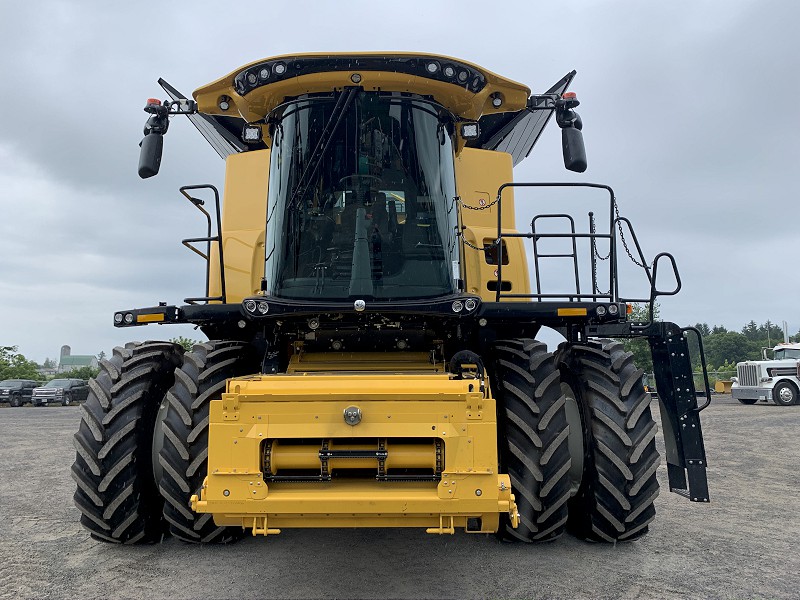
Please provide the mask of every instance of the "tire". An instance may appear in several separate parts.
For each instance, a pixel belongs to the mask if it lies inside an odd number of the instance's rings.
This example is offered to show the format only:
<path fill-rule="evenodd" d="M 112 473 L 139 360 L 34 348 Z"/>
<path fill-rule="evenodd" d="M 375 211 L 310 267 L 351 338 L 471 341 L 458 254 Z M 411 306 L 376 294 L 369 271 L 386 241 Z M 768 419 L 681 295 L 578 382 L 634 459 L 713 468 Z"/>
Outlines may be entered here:
<path fill-rule="evenodd" d="M 69 394 L 65 394 L 63 397 L 62 402 L 62 406 L 66 406 L 70 405 L 71 401 L 71 398 Z"/>
<path fill-rule="evenodd" d="M 773 389 L 772 393 L 773 401 L 776 405 L 783 406 L 789 406 L 798 404 L 798 388 L 788 381 L 780 381 Z"/>
<path fill-rule="evenodd" d="M 175 383 L 166 396 L 162 424 L 164 437 L 159 456 L 160 470 L 159 488 L 164 500 L 164 517 L 173 536 L 190 543 L 226 543 L 238 540 L 243 535 L 243 529 L 236 527 L 223 527 L 215 525 L 211 513 L 197 514 L 189 508 L 191 496 L 198 493 L 207 474 L 208 424 L 210 401 L 221 397 L 228 378 L 259 372 L 260 364 L 249 345 L 234 341 L 210 341 L 196 346 L 183 356 L 183 364 L 176 374 Z"/>
<path fill-rule="evenodd" d="M 520 516 L 519 526 L 514 530 L 506 517 L 502 522 L 498 534 L 502 540 L 530 542 L 552 540 L 562 535 L 568 517 L 567 504 L 570 494 L 568 473 L 570 468 L 570 459 L 567 441 L 568 431 L 559 373 L 553 355 L 547 352 L 545 344 L 531 339 L 498 341 L 494 347 L 493 367 L 499 424 L 498 439 L 501 469 L 509 474 Z"/>
<path fill-rule="evenodd" d="M 11 397 L 10 402 L 10 406 L 13 407 L 19 407 L 22 405 L 22 401 L 20 396 L 19 395 L 15 395 Z"/>
<path fill-rule="evenodd" d="M 583 425 L 584 445 L 583 472 L 577 493 L 570 501 L 568 530 L 586 540 L 612 542 L 635 539 L 645 534 L 655 515 L 654 501 L 660 491 L 655 473 L 661 460 L 654 444 L 657 427 L 652 417 L 648 397 L 642 385 L 642 371 L 633 365 L 632 354 L 625 351 L 621 343 L 609 340 L 601 340 L 578 345 L 562 344 L 557 352 L 562 377 L 575 393 Z"/>
<path fill-rule="evenodd" d="M 129 544 L 159 541 L 163 535 L 162 502 L 155 482 L 152 463 L 152 443 L 154 423 L 159 404 L 174 381 L 174 371 L 179 366 L 183 350 L 176 344 L 165 342 L 135 342 L 114 350 L 111 359 L 101 361 L 99 375 L 89 383 L 90 391 L 86 402 L 81 405 L 82 420 L 73 440 L 77 453 L 71 474 L 77 485 L 74 501 L 81 513 L 81 522 L 94 538 L 110 542 Z"/>
<path fill-rule="evenodd" d="M 758 399 L 746 398 L 739 398 L 736 400 L 741 403 L 747 405 L 752 405 L 757 403 Z"/>

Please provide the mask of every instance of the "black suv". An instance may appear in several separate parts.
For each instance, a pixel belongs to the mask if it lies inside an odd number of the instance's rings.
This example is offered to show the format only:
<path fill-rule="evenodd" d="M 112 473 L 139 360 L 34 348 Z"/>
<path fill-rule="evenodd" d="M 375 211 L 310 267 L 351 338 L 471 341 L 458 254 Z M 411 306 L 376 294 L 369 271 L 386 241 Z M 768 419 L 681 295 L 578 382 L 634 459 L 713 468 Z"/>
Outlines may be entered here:
<path fill-rule="evenodd" d="M 9 402 L 12 407 L 19 407 L 24 403 L 30 401 L 33 389 L 40 385 L 40 382 L 30 380 L 14 379 L 0 381 L 0 402 Z"/>
<path fill-rule="evenodd" d="M 87 381 L 80 379 L 53 379 L 45 384 L 44 386 L 35 388 L 32 393 L 31 401 L 34 406 L 41 406 L 50 403 L 58 403 L 66 406 L 74 402 L 81 402 L 86 400 L 89 390 Z"/>

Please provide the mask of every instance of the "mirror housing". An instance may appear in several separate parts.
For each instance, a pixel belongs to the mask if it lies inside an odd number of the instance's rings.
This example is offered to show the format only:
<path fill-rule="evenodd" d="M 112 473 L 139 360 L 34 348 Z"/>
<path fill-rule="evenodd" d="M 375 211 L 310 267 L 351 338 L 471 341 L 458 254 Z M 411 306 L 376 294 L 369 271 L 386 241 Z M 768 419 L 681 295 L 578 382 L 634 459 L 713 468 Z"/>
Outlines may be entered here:
<path fill-rule="evenodd" d="M 163 149 L 163 135 L 167 132 L 169 125 L 169 105 L 166 101 L 163 105 L 158 99 L 149 98 L 144 109 L 150 115 L 144 127 L 144 137 L 140 144 L 140 156 L 138 170 L 140 178 L 145 179 L 155 175 L 159 172 Z"/>
<path fill-rule="evenodd" d="M 562 128 L 562 144 L 563 156 L 565 168 L 571 171 L 582 173 L 587 169 L 587 160 L 582 131 L 574 127 Z"/>
<path fill-rule="evenodd" d="M 149 133 L 143 138 L 140 144 L 140 155 L 138 169 L 138 174 L 140 178 L 145 179 L 156 175 L 159 171 L 162 156 L 163 146 L 163 134 L 157 133 Z"/>

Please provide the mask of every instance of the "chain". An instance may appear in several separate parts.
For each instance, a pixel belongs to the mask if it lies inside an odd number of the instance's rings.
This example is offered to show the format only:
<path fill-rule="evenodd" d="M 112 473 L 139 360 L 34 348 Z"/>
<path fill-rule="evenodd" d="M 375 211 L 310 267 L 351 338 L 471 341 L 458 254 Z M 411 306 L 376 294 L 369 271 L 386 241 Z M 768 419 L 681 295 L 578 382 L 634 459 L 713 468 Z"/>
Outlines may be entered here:
<path fill-rule="evenodd" d="M 471 206 L 464 203 L 460 196 L 456 196 L 455 199 L 461 206 L 467 209 L 477 211 L 486 210 L 490 208 L 499 202 L 501 196 L 499 196 L 493 201 L 485 205 L 481 206 Z"/>
<path fill-rule="evenodd" d="M 647 269 L 647 266 L 641 263 L 635 259 L 629 248 L 624 235 L 623 230 L 621 223 L 619 211 L 618 206 L 615 199 L 614 201 L 614 207 L 617 220 L 617 224 L 620 235 L 621 240 L 625 250 L 628 256 L 633 263 L 638 266 L 644 269 Z"/>

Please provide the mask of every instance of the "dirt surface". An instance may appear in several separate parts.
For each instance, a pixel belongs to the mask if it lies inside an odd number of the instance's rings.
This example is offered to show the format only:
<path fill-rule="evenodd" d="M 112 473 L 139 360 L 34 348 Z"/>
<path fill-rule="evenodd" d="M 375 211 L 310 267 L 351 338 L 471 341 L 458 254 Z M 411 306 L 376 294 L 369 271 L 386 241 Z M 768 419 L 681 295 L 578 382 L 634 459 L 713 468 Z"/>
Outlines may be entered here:
<path fill-rule="evenodd" d="M 622 598 L 800 598 L 800 406 L 783 408 L 770 404 L 743 406 L 726 396 L 719 396 L 702 415 L 709 466 L 711 504 L 695 504 L 666 491 L 666 469 L 663 462 L 658 472 L 663 491 L 656 501 L 657 515 L 649 534 L 639 541 L 615 546 L 585 543 L 567 535 L 547 545 L 501 544 L 492 537 L 480 535 L 431 536 L 416 530 L 288 530 L 270 539 L 250 538 L 228 547 L 190 546 L 169 538 L 157 545 L 122 547 L 94 541 L 78 523 L 78 512 L 72 504 L 74 485 L 69 473 L 74 457 L 72 436 L 78 425 L 80 410 L 74 407 L 14 408 L 0 407 L 0 597 L 73 598 Z"/>

